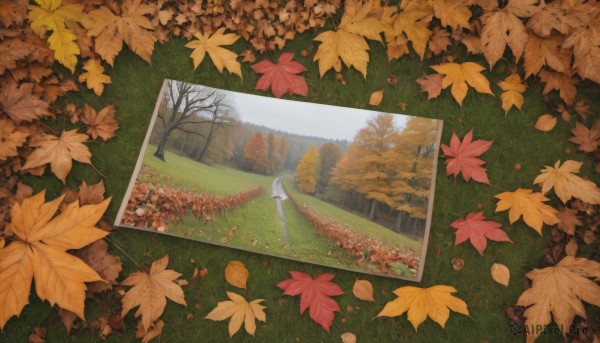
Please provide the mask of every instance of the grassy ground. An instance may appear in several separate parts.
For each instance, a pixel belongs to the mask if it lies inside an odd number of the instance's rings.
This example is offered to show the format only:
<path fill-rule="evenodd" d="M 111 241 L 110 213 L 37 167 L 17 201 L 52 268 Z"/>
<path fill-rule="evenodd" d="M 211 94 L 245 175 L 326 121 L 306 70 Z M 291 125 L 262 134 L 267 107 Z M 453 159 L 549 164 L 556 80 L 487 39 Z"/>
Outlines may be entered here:
<path fill-rule="evenodd" d="M 295 187 L 289 178 L 284 178 L 284 183 L 286 191 L 294 198 L 301 203 L 305 204 L 315 212 L 327 218 L 331 218 L 345 225 L 352 230 L 378 240 L 393 247 L 407 248 L 419 253 L 423 244 L 406 236 L 392 231 L 365 218 L 351 213 L 325 201 L 323 201 L 310 195 L 302 193 Z"/>
<path fill-rule="evenodd" d="M 383 45 L 370 41 L 370 58 L 367 81 L 356 70 L 344 70 L 347 85 L 343 86 L 331 71 L 320 79 L 317 66 L 311 59 L 317 47 L 310 34 L 304 34 L 287 44 L 285 50 L 296 52 L 296 58 L 309 69 L 304 75 L 309 86 L 308 97 L 287 97 L 296 100 L 370 109 L 368 103 L 371 92 L 384 88 L 385 96 L 379 110 L 398 113 L 397 102 L 405 102 L 408 106 L 405 113 L 444 120 L 443 142 L 448 143 L 453 130 L 461 136 L 475 127 L 475 137 L 494 140 L 493 147 L 484 154 L 492 186 L 447 178 L 442 158 L 439 164 L 429 247 L 421 286 L 451 285 L 460 290 L 456 295 L 468 302 L 470 317 L 452 314 L 444 329 L 429 319 L 415 331 L 404 316 L 371 320 L 387 301 L 394 299 L 392 289 L 416 283 L 360 274 L 295 262 L 142 231 L 121 229 L 110 235 L 111 251 L 124 259 L 123 276 L 138 269 L 114 244 L 118 245 L 140 264 L 146 264 L 167 254 L 171 256 L 170 267 L 190 277 L 195 265 L 191 259 L 208 268 L 208 277 L 184 287 L 188 308 L 169 303 L 162 318 L 165 322 L 161 342 L 185 342 L 189 341 L 220 342 L 229 341 L 226 322 L 214 322 L 202 319 L 218 302 L 226 299 L 225 290 L 239 292 L 249 298 L 265 298 L 268 323 L 259 323 L 255 338 L 241 332 L 233 336 L 232 342 L 336 342 L 343 332 L 353 331 L 361 342 L 409 341 L 414 342 L 520 342 L 523 338 L 511 336 L 503 310 L 515 302 L 522 290 L 522 280 L 525 273 L 537 265 L 551 231 L 545 227 L 543 238 L 519 221 L 510 226 L 507 213 L 494 213 L 494 195 L 504 190 L 529 187 L 541 168 L 558 160 L 572 159 L 585 162 L 586 173 L 592 164 L 567 141 L 573 123 L 559 122 L 553 132 L 541 133 L 532 128 L 538 116 L 548 111 L 542 100 L 542 87 L 536 82 L 529 82 L 522 111 L 511 110 L 506 116 L 500 106 L 499 97 L 475 93 L 471 88 L 461 109 L 445 90 L 438 99 L 429 102 L 414 81 L 428 69 L 414 53 L 398 61 L 388 62 Z M 267 95 L 253 90 L 258 78 L 246 64 L 242 68 L 244 79 L 218 73 L 211 62 L 207 60 L 195 70 L 183 40 L 176 39 L 165 45 L 157 45 L 150 65 L 126 49 L 115 60 L 114 69 L 106 68 L 112 79 L 101 98 L 84 88 L 66 100 L 81 105 L 85 102 L 98 108 L 111 103 L 115 105 L 121 128 L 117 137 L 104 144 L 90 144 L 94 166 L 109 177 L 105 181 L 108 194 L 114 196 L 106 217 L 114 218 L 124 194 L 151 116 L 156 98 L 164 78 L 183 80 L 236 91 Z M 346 293 L 336 298 L 343 310 L 336 315 L 330 334 L 299 313 L 299 298 L 281 297 L 282 291 L 273 285 L 289 276 L 287 270 L 297 270 L 314 274 L 330 271 Z M 47 326 L 49 342 L 69 341 L 88 342 L 101 340 L 89 330 L 78 330 L 67 338 L 55 310 L 32 294 L 31 301 L 20 316 L 9 321 L 0 337 L 1 342 L 22 342 L 36 325 Z M 455 219 L 475 210 L 480 203 L 486 216 L 501 223 L 514 243 L 491 243 L 482 258 L 468 243 L 454 248 L 454 230 L 448 226 Z M 224 280 L 224 268 L 229 260 L 242 260 L 250 271 L 248 290 L 242 291 L 226 284 Z M 367 279 L 374 284 L 376 303 L 362 302 L 352 296 L 351 289 L 356 278 Z M 90 183 L 100 180 L 100 175 L 91 167 L 76 163 L 66 185 L 75 187 L 85 180 Z M 91 323 L 108 305 L 119 311 L 119 303 L 109 296 L 86 303 L 86 317 Z M 36 190 L 48 188 L 48 198 L 59 195 L 63 186 L 55 177 L 25 178 Z M 511 269 L 511 283 L 507 288 L 493 282 L 489 275 L 491 265 L 496 262 L 503 263 Z M 108 342 L 132 341 L 135 331 L 135 321 L 132 313 L 126 317 L 124 332 L 109 336 Z M 491 72 L 485 71 L 497 96 L 501 93 L 495 83 L 508 76 L 507 64 L 501 61 Z M 452 270 L 450 262 L 455 256 L 465 260 L 465 268 L 460 271 Z M 584 94 L 596 112 L 600 107 L 600 99 Z M 396 75 L 400 81 L 394 86 L 386 84 L 386 77 Z M 241 39 L 232 49 L 238 53 L 247 49 Z M 298 52 L 303 49 L 310 51 L 308 57 L 301 57 Z M 542 341 L 558 341 L 560 337 L 543 337 Z M 514 163 L 522 163 L 522 170 L 513 169 Z M 433 248 L 441 249 L 438 256 L 431 253 Z M 581 256 L 591 253 L 582 247 Z M 567 147 L 573 148 L 571 153 L 564 152 Z M 273 56 L 258 56 L 258 60 Z M 470 60 L 459 57 L 458 62 Z"/>

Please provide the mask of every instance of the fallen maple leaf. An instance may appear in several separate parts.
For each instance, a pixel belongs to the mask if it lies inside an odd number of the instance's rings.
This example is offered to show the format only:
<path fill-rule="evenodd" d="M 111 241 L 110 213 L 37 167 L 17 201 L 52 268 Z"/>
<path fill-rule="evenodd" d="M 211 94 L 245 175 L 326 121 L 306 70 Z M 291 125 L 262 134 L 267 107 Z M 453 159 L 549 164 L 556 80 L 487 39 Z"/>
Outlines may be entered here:
<path fill-rule="evenodd" d="M 553 90 L 558 90 L 560 98 L 564 100 L 568 105 L 572 105 L 574 101 L 577 92 L 575 79 L 571 76 L 564 73 L 554 72 L 546 70 L 539 73 L 540 79 L 545 85 L 543 90 L 543 94 L 547 94 Z"/>
<path fill-rule="evenodd" d="M 507 288 L 510 280 L 510 271 L 505 265 L 498 263 L 494 263 L 491 268 L 491 273 L 493 280 L 500 284 L 505 286 Z"/>
<path fill-rule="evenodd" d="M 25 142 L 27 138 L 31 133 L 26 131 L 24 127 L 16 126 L 14 122 L 7 118 L 0 118 L 0 161 L 5 160 L 9 157 L 16 156 L 18 155 L 17 148 L 21 147 Z"/>
<path fill-rule="evenodd" d="M 483 4 L 484 12 L 481 18 L 483 26 L 481 33 L 481 48 L 486 59 L 491 69 L 502 56 L 507 45 L 509 46 L 515 58 L 515 62 L 519 60 L 527 42 L 528 35 L 524 22 L 519 18 L 526 18 L 531 16 L 539 9 L 536 5 L 539 0 L 512 0 L 500 9 L 496 2 L 489 2 L 485 5 L 493 5 L 488 8 Z"/>
<path fill-rule="evenodd" d="M 529 32 L 527 44 L 525 50 L 523 66 L 525 70 L 525 78 L 529 77 L 530 75 L 539 73 L 543 66 L 548 66 L 557 71 L 558 72 L 566 72 L 570 64 L 570 58 L 571 56 L 569 50 L 562 48 L 563 38 L 560 34 L 553 35 L 545 39 L 539 37 L 535 34 Z"/>
<path fill-rule="evenodd" d="M 32 94 L 33 84 L 29 83 L 23 83 L 19 86 L 11 77 L 8 81 L 0 82 L 0 106 L 5 113 L 17 124 L 23 121 L 31 121 L 36 120 L 42 117 L 47 117 L 52 115 L 48 110 L 48 103 L 40 99 L 39 96 Z"/>
<path fill-rule="evenodd" d="M 155 322 L 151 324 L 150 328 L 146 329 L 143 325 L 141 321 L 137 323 L 136 332 L 136 338 L 142 338 L 142 343 L 145 343 L 160 335 L 164 326 L 164 322 L 160 319 Z"/>
<path fill-rule="evenodd" d="M 547 132 L 553 129 L 556 125 L 557 121 L 556 117 L 550 114 L 545 114 L 540 116 L 534 125 L 534 128 L 538 130 L 543 132 Z"/>
<path fill-rule="evenodd" d="M 91 135 L 93 139 L 101 138 L 105 141 L 111 138 L 115 135 L 115 131 L 118 129 L 119 125 L 115 118 L 115 110 L 113 105 L 109 105 L 103 108 L 100 112 L 96 112 L 93 108 L 86 103 L 80 118 L 81 122 L 87 125 L 88 127 L 86 132 Z"/>
<path fill-rule="evenodd" d="M 35 279 L 36 292 L 40 298 L 74 313 L 84 320 L 85 282 L 99 281 L 103 279 L 91 268 L 78 258 L 65 252 L 71 249 L 79 249 L 109 234 L 95 227 L 109 205 L 110 198 L 97 205 L 80 206 L 77 202 L 71 204 L 57 216 L 53 217 L 62 201 L 62 196 L 44 204 L 45 191 L 42 191 L 34 196 L 13 204 L 10 211 L 11 219 L 9 226 L 15 237 L 10 244 L 0 249 L 0 304 L 0 329 L 2 329 L 10 317 L 20 314 L 23 308 L 28 302 L 32 279 Z"/>
<path fill-rule="evenodd" d="M 431 74 L 418 77 L 416 81 L 420 87 L 422 92 L 427 92 L 428 96 L 428 100 L 436 98 L 441 94 L 442 88 L 442 81 L 445 75 L 439 74 Z"/>
<path fill-rule="evenodd" d="M 63 131 L 60 137 L 48 134 L 41 135 L 40 139 L 29 145 L 37 148 L 30 154 L 22 168 L 25 169 L 40 167 L 50 163 L 52 172 L 64 183 L 72 167 L 72 159 L 84 163 L 91 164 L 91 154 L 88 149 L 83 143 L 88 139 L 88 135 L 77 133 L 77 129 L 69 131 Z"/>
<path fill-rule="evenodd" d="M 141 316 L 141 322 L 146 332 L 151 326 L 162 314 L 166 305 L 166 297 L 177 303 L 186 306 L 183 291 L 179 285 L 174 281 L 182 275 L 176 271 L 166 269 L 169 261 L 169 256 L 167 255 L 162 258 L 153 262 L 149 273 L 143 272 L 132 272 L 120 285 L 134 286 L 126 292 L 122 299 L 123 308 L 120 315 L 124 317 L 133 308 L 139 306 L 135 314 L 135 318 Z"/>
<path fill-rule="evenodd" d="M 281 98 L 285 93 L 296 94 L 303 96 L 307 96 L 308 88 L 305 78 L 297 74 L 308 70 L 298 62 L 293 60 L 294 53 L 284 53 L 279 57 L 277 65 L 267 59 L 255 64 L 251 67 L 253 71 L 260 74 L 264 74 L 257 82 L 255 89 L 265 91 L 271 89 L 276 98 Z"/>
<path fill-rule="evenodd" d="M 229 261 L 225 269 L 225 278 L 228 283 L 234 286 L 239 288 L 246 289 L 247 280 L 249 273 L 247 269 L 242 262 L 238 261 Z"/>
<path fill-rule="evenodd" d="M 227 296 L 232 300 L 220 302 L 217 305 L 205 318 L 215 321 L 222 321 L 231 318 L 228 329 L 230 337 L 237 333 L 241 327 L 243 322 L 245 325 L 245 329 L 250 335 L 254 336 L 256 328 L 255 318 L 266 323 L 266 315 L 264 311 L 266 307 L 259 304 L 265 299 L 258 299 L 248 302 L 241 296 L 232 292 L 227 292 Z"/>
<path fill-rule="evenodd" d="M 387 303 L 382 311 L 376 317 L 386 316 L 391 317 L 399 316 L 408 311 L 408 319 L 416 330 L 421 323 L 429 316 L 434 321 L 444 328 L 450 314 L 450 310 L 469 316 L 469 312 L 466 303 L 462 300 L 451 295 L 457 291 L 454 287 L 443 285 L 438 285 L 427 288 L 422 288 L 409 286 L 401 287 L 392 292 L 399 297 Z"/>
<path fill-rule="evenodd" d="M 436 56 L 447 50 L 448 46 L 451 45 L 450 37 L 450 33 L 447 31 L 438 27 L 435 27 L 432 32 L 428 46 L 430 51 Z"/>
<path fill-rule="evenodd" d="M 46 1 L 44 0 L 34 0 L 40 6 L 28 5 L 31 29 L 39 36 L 43 39 L 47 29 L 53 31 L 48 38 L 48 42 L 51 50 L 53 50 L 55 59 L 73 72 L 77 61 L 77 57 L 80 53 L 80 48 L 76 42 L 77 36 L 65 25 L 68 20 L 72 26 L 74 22 L 83 23 L 87 23 L 89 19 L 86 14 L 82 12 L 84 7 L 82 4 L 71 4 L 63 5 L 61 0 Z"/>
<path fill-rule="evenodd" d="M 567 330 L 571 325 L 576 315 L 586 319 L 586 313 L 582 300 L 594 306 L 600 306 L 600 286 L 588 278 L 600 279 L 600 263 L 583 258 L 575 258 L 571 256 L 567 256 L 555 266 L 533 270 L 524 275 L 532 281 L 531 287 L 523 292 L 518 300 L 517 305 L 527 307 L 523 315 L 526 319 L 525 324 L 529 327 L 545 327 L 553 320 L 566 338 Z M 531 330 L 527 338 L 527 342 L 532 342 L 540 335 L 539 331 Z"/>
<path fill-rule="evenodd" d="M 79 82 L 84 82 L 85 80 L 88 89 L 93 89 L 94 93 L 99 97 L 103 92 L 104 88 L 104 84 L 111 84 L 111 78 L 107 75 L 104 74 L 104 68 L 101 64 L 101 61 L 96 59 L 90 59 L 84 64 L 83 69 L 87 71 L 79 76 Z"/>
<path fill-rule="evenodd" d="M 519 188 L 513 192 L 504 192 L 495 196 L 495 198 L 500 199 L 496 205 L 495 212 L 504 211 L 509 209 L 509 219 L 511 224 L 518 220 L 522 216 L 526 224 L 537 231 L 541 236 L 543 224 L 552 225 L 556 224 L 560 221 L 556 215 L 557 211 L 553 208 L 542 202 L 550 200 L 541 193 L 534 192 L 530 189 L 523 189 Z"/>
<path fill-rule="evenodd" d="M 465 135 L 462 143 L 454 132 L 451 138 L 450 146 L 441 145 L 444 154 L 448 157 L 446 161 L 446 167 L 447 175 L 453 174 L 456 178 L 462 171 L 463 178 L 468 182 L 471 178 L 478 182 L 490 184 L 486 173 L 486 169 L 481 166 L 486 162 L 477 158 L 491 147 L 493 141 L 478 140 L 472 141 L 473 129 Z"/>
<path fill-rule="evenodd" d="M 594 205 L 600 204 L 600 191 L 594 182 L 583 179 L 573 173 L 578 173 L 583 163 L 571 160 L 568 160 L 560 167 L 560 160 L 555 163 L 554 167 L 546 166 L 536 178 L 533 183 L 542 185 L 542 193 L 545 194 L 552 189 L 564 204 L 573 197 L 580 199 L 585 202 Z"/>
<path fill-rule="evenodd" d="M 433 9 L 427 1 L 403 1 L 401 4 L 402 11 L 393 17 L 392 32 L 386 32 L 386 39 L 389 43 L 388 37 L 393 36 L 397 36 L 402 37 L 406 34 L 406 39 L 410 41 L 413 48 L 418 55 L 423 59 L 426 47 L 432 33 L 428 28 L 429 21 L 431 20 L 433 13 Z"/>
<path fill-rule="evenodd" d="M 503 81 L 499 82 L 498 85 L 504 92 L 500 96 L 502 103 L 502 107 L 505 111 L 506 114 L 513 105 L 520 110 L 524 102 L 524 99 L 522 93 L 526 90 L 526 86 L 523 84 L 519 75 L 515 73 L 509 76 Z"/>
<path fill-rule="evenodd" d="M 448 63 L 431 66 L 432 69 L 441 74 L 445 75 L 442 81 L 442 88 L 445 89 L 452 84 L 451 93 L 454 98 L 462 108 L 462 102 L 468 91 L 468 84 L 478 92 L 493 95 L 487 79 L 480 72 L 485 69 L 485 68 L 474 62 L 466 62 L 461 64 L 455 63 Z"/>
<path fill-rule="evenodd" d="M 109 65 L 113 66 L 114 59 L 121 50 L 124 42 L 129 46 L 131 50 L 147 62 L 149 62 L 154 49 L 154 45 L 156 38 L 153 33 L 153 27 L 150 21 L 146 16 L 152 14 L 155 10 L 154 6 L 141 3 L 141 0 L 124 0 L 120 6 L 120 15 L 116 15 L 113 10 L 103 6 L 88 13 L 93 21 L 87 36 L 95 37 L 95 50 Z"/>
<path fill-rule="evenodd" d="M 335 276 L 328 273 L 320 273 L 314 280 L 311 276 L 301 272 L 293 271 L 289 271 L 292 277 L 281 282 L 276 285 L 285 292 L 282 294 L 292 296 L 301 295 L 300 306 L 300 312 L 302 315 L 308 307 L 310 318 L 323 327 L 329 333 L 334 317 L 334 312 L 340 312 L 339 304 L 330 297 L 343 294 L 343 291 L 337 284 L 330 282 Z"/>
<path fill-rule="evenodd" d="M 74 252 L 74 255 L 80 258 L 93 269 L 102 277 L 103 281 L 97 281 L 92 283 L 88 283 L 86 294 L 90 297 L 95 293 L 100 293 L 112 289 L 113 286 L 118 284 L 117 279 L 122 269 L 122 263 L 119 257 L 111 255 L 108 251 L 108 244 L 103 240 L 99 240 L 83 248 Z"/>
<path fill-rule="evenodd" d="M 570 235 L 574 235 L 576 226 L 584 226 L 580 219 L 577 215 L 578 211 L 577 209 L 573 209 L 566 207 L 560 206 L 557 215 L 560 221 L 558 224 L 558 228 L 564 232 Z"/>
<path fill-rule="evenodd" d="M 376 301 L 373 297 L 373 287 L 371 283 L 367 280 L 359 280 L 357 279 L 354 284 L 353 289 L 352 291 L 353 295 L 359 299 L 366 301 Z"/>
<path fill-rule="evenodd" d="M 224 34 L 225 28 L 221 28 L 210 36 L 207 34 L 203 35 L 202 33 L 198 32 L 194 34 L 195 40 L 189 42 L 184 46 L 195 50 L 191 54 L 195 70 L 202 62 L 206 54 L 208 54 L 221 74 L 224 68 L 228 70 L 229 72 L 237 75 L 242 79 L 241 66 L 236 60 L 238 56 L 234 53 L 221 47 L 223 45 L 231 45 L 240 38 L 238 35 L 232 33 Z"/>
<path fill-rule="evenodd" d="M 464 242 L 469 239 L 471 243 L 482 256 L 487 244 L 487 239 L 502 242 L 512 242 L 505 232 L 500 229 L 501 224 L 493 221 L 486 221 L 482 211 L 477 213 L 471 213 L 467 214 L 466 219 L 458 219 L 451 223 L 450 226 L 458 230 L 456 233 L 455 246 Z"/>
<path fill-rule="evenodd" d="M 568 140 L 573 143 L 578 144 L 578 150 L 585 152 L 594 152 L 600 145 L 600 120 L 597 120 L 590 129 L 589 129 L 579 122 L 576 122 L 576 126 L 571 131 L 574 136 L 569 138 Z"/>
<path fill-rule="evenodd" d="M 376 91 L 371 94 L 369 102 L 369 105 L 376 106 L 378 106 L 381 102 L 383 98 L 384 92 L 383 88 L 382 90 Z"/>

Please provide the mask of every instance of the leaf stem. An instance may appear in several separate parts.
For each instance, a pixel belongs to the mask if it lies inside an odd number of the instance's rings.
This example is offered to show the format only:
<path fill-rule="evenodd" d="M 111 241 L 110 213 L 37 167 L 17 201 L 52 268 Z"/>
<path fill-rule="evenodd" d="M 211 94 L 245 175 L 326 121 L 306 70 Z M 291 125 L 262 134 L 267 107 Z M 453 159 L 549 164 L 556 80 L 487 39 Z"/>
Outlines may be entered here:
<path fill-rule="evenodd" d="M 142 271 L 148 273 L 148 271 L 146 270 L 138 264 L 136 260 L 134 259 L 127 253 L 117 244 L 109 238 L 107 237 L 103 238 L 105 239 L 113 245 L 119 250 L 128 258 Z"/>
<path fill-rule="evenodd" d="M 95 171 L 104 179 L 105 179 L 109 178 L 101 172 L 91 163 L 90 164 Z"/>

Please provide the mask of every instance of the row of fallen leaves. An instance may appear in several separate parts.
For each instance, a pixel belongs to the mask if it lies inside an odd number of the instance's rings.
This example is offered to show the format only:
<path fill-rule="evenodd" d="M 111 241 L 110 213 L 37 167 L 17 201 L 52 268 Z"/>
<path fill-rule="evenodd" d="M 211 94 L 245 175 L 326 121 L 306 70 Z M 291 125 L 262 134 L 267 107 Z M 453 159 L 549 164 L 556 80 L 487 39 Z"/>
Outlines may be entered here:
<path fill-rule="evenodd" d="M 150 228 L 162 232 L 167 231 L 169 223 L 181 221 L 186 211 L 192 212 L 196 217 L 205 221 L 210 221 L 212 216 L 216 214 L 221 215 L 228 211 L 241 205 L 262 193 L 262 187 L 260 186 L 234 194 L 219 196 L 207 194 L 198 194 L 177 189 L 163 188 L 158 188 L 150 183 L 136 184 L 132 190 L 127 206 L 123 215 L 122 221 L 125 225 L 140 228 Z"/>

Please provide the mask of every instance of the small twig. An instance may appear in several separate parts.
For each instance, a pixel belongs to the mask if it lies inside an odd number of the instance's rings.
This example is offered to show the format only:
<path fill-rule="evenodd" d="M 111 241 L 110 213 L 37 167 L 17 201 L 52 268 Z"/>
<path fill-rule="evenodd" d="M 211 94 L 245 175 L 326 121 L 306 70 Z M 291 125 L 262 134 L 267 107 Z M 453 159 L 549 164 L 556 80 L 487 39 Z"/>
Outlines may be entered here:
<path fill-rule="evenodd" d="M 104 179 L 107 179 L 108 177 L 98 170 L 94 165 L 90 163 L 90 164 L 95 171 Z"/>
<path fill-rule="evenodd" d="M 139 265 L 135 259 L 134 259 L 128 254 L 117 244 L 109 238 L 107 237 L 105 237 L 106 240 L 112 244 L 119 250 L 128 258 L 141 270 L 144 272 L 149 273 L 144 268 Z"/>

